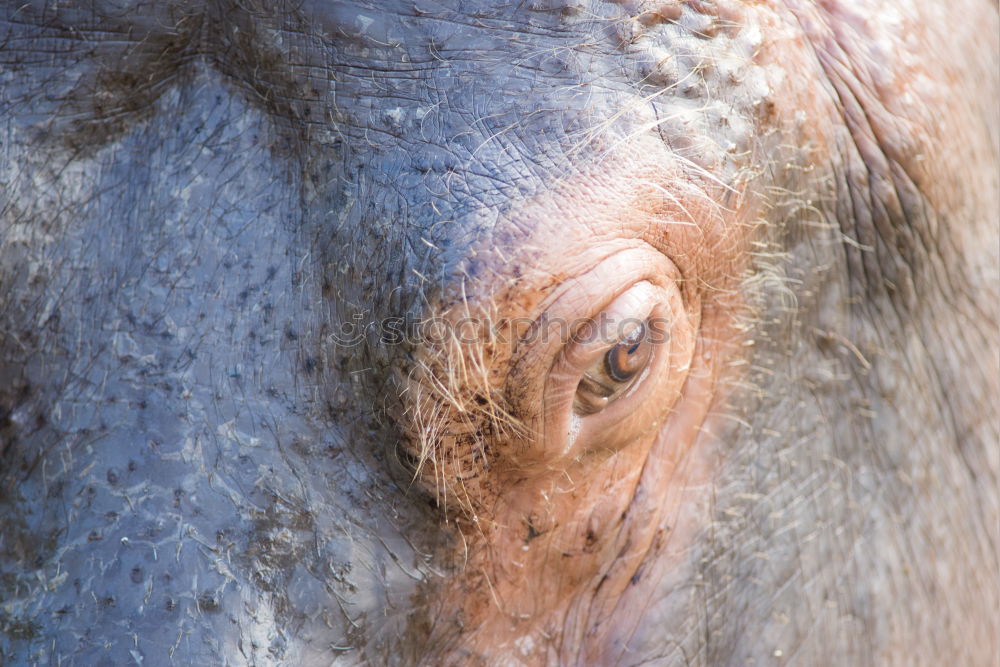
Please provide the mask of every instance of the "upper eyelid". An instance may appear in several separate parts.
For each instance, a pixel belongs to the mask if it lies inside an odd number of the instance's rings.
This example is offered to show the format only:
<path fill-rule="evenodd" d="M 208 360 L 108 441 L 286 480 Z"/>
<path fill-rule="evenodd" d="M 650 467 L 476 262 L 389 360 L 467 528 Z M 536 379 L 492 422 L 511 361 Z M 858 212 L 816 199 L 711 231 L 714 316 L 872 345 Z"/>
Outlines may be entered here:
<path fill-rule="evenodd" d="M 607 351 L 620 343 L 634 330 L 635 326 L 645 326 L 649 329 L 649 322 L 653 319 L 658 322 L 664 318 L 658 318 L 654 316 L 658 303 L 657 301 L 651 301 L 647 312 L 642 316 L 621 318 L 615 321 L 615 330 L 606 336 L 597 324 L 597 333 L 593 340 L 583 340 L 572 337 L 564 344 L 564 350 L 574 346 L 587 348 L 589 354 L 595 354 L 597 350 Z M 599 313 L 598 318 L 606 314 L 608 310 L 606 309 Z M 626 330 L 627 326 L 632 324 L 636 325 Z"/>

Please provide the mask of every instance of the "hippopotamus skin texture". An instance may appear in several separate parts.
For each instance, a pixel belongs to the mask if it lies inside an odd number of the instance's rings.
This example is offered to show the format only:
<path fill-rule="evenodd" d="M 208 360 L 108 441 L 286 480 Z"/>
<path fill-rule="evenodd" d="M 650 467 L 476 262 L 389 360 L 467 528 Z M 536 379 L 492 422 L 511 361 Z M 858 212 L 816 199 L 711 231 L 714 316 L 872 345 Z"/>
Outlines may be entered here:
<path fill-rule="evenodd" d="M 1000 143 L 997 4 L 978 0 L 542 0 L 505 4 L 441 0 L 234 2 L 33 0 L 0 7 L 0 665 L 775 665 L 996 664 L 1000 594 L 1000 367 Z"/>

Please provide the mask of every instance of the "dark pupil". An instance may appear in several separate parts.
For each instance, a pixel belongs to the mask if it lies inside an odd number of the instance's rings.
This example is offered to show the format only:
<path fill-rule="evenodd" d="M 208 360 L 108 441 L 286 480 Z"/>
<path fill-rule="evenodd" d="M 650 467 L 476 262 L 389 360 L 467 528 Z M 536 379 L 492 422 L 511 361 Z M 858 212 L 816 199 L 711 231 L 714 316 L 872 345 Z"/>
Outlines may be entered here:
<path fill-rule="evenodd" d="M 645 338 L 645 325 L 640 325 L 629 334 L 626 339 L 616 345 L 607 352 L 605 362 L 607 373 L 614 380 L 620 382 L 628 381 L 644 368 L 649 356 L 649 345 Z"/>

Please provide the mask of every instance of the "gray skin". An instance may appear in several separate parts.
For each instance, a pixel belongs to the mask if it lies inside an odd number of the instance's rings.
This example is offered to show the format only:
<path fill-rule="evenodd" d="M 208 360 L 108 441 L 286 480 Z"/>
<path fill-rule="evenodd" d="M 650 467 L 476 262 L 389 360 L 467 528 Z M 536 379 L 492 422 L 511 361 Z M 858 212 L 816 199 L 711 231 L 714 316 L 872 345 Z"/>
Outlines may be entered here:
<path fill-rule="evenodd" d="M 543 1 L 517 6 L 436 2 L 303 3 L 278 11 L 245 3 L 8 3 L 0 17 L 0 663 L 22 665 L 291 665 L 588 660 L 584 653 L 522 653 L 519 658 L 465 652 L 456 608 L 434 593 L 460 573 L 452 554 L 460 532 L 408 468 L 405 415 L 396 409 L 415 350 L 379 336 L 377 324 L 393 317 L 409 324 L 429 315 L 460 279 L 478 280 L 471 249 L 499 237 L 517 251 L 512 212 L 638 134 L 659 136 L 683 161 L 728 183 L 747 182 L 767 211 L 744 281 L 746 372 L 714 409 L 728 417 L 712 451 L 712 491 L 678 571 L 659 581 L 639 627 L 600 657 L 607 664 L 873 664 L 948 661 L 984 665 L 997 650 L 998 376 L 996 8 L 971 1 L 878 12 L 880 3 L 773 3 L 782 34 L 748 10 L 732 28 L 708 30 L 711 3 L 689 3 L 642 39 L 632 37 L 639 5 Z M 914 50 L 940 95 L 908 100 L 882 69 L 913 67 L 897 19 L 928 30 Z M 927 146 L 937 146 L 929 178 L 913 168 Z M 364 340 L 341 344 L 353 326 Z M 872 13 L 877 35 L 857 18 Z"/>

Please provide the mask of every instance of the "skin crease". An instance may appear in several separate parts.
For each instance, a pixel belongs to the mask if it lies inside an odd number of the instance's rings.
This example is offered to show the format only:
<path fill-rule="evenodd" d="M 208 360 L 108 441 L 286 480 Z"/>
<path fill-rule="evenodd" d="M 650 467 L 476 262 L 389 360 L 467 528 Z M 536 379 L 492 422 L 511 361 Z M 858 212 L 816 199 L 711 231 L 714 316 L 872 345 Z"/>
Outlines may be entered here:
<path fill-rule="evenodd" d="M 301 3 L 290 9 L 242 3 L 5 7 L 0 28 L 0 514 L 0 660 L 15 664 L 991 664 L 997 654 L 1000 455 L 996 420 L 998 328 L 998 16 L 990 2 L 541 2 L 515 7 L 411 3 Z M 654 357 L 657 369 L 616 405 L 585 418 L 575 440 L 563 436 L 578 367 L 573 347 L 473 341 L 386 343 L 371 332 L 385 319 L 492 322 L 593 317 L 642 280 L 673 325 Z"/>
<path fill-rule="evenodd" d="M 611 276 L 632 270 L 642 275 L 642 266 L 626 255 L 624 267 L 614 260 L 623 245 L 663 252 L 666 247 L 697 248 L 695 253 L 675 253 L 680 264 L 671 274 L 656 265 L 649 269 L 666 275 L 686 297 L 676 299 L 674 323 L 671 345 L 683 350 L 668 361 L 670 382 L 649 399 L 657 407 L 637 422 L 617 423 L 631 435 L 625 449 L 603 452 L 601 439 L 590 444 L 598 450 L 589 458 L 577 450 L 562 455 L 547 450 L 549 445 L 532 435 L 511 455 L 516 461 L 505 468 L 503 460 L 491 470 L 500 483 L 451 492 L 471 495 L 476 521 L 466 531 L 471 548 L 464 571 L 453 583 L 470 627 L 485 628 L 483 639 L 471 632 L 471 649 L 486 654 L 515 654 L 530 641 L 531 651 L 521 659 L 602 660 L 602 647 L 609 642 L 602 617 L 633 623 L 615 609 L 623 589 L 640 581 L 646 553 L 658 551 L 692 536 L 672 534 L 667 540 L 664 516 L 673 520 L 686 487 L 708 488 L 708 466 L 688 457 L 688 449 L 702 425 L 728 354 L 737 344 L 726 323 L 740 312 L 734 296 L 734 276 L 739 276 L 740 245 L 732 242 L 721 219 L 712 226 L 713 212 L 700 200 L 676 202 L 672 196 L 641 218 L 635 202 L 649 198 L 652 187 L 640 160 L 628 160 L 633 179 L 611 178 L 610 187 L 601 188 L 602 200 L 593 201 L 570 184 L 567 194 L 528 209 L 527 216 L 552 220 L 572 202 L 593 217 L 571 227 L 579 234 L 556 245 L 541 235 L 518 245 L 532 254 L 519 281 L 518 290 L 546 301 L 546 289 L 530 289 L 533 284 L 548 285 L 551 292 L 570 282 L 578 303 L 557 310 L 557 317 L 571 320 L 592 315 Z M 514 383 L 526 403 L 545 403 L 536 398 L 546 388 L 518 383 Z M 705 308 L 694 275 L 701 275 L 712 304 Z M 572 264 L 541 254 L 555 246 Z M 685 217 L 696 210 L 707 224 L 693 225 Z M 595 590 L 581 608 L 579 590 Z M 545 364 L 545 354 L 541 360 L 529 360 L 529 370 Z M 502 265 L 496 272 L 502 285 L 508 270 Z M 530 312 L 503 312 L 509 318 L 528 316 Z M 662 402 L 677 406 L 663 417 Z M 703 336 L 696 348 L 692 332 L 700 330 Z M 461 469 L 443 476 L 462 478 Z M 551 276 L 551 266 L 566 272 Z M 625 192 L 612 194 L 617 183 Z M 498 255 L 512 257 L 506 247 Z M 530 431 L 552 433 L 538 426 Z M 658 464 L 643 466 L 650 457 Z"/>

